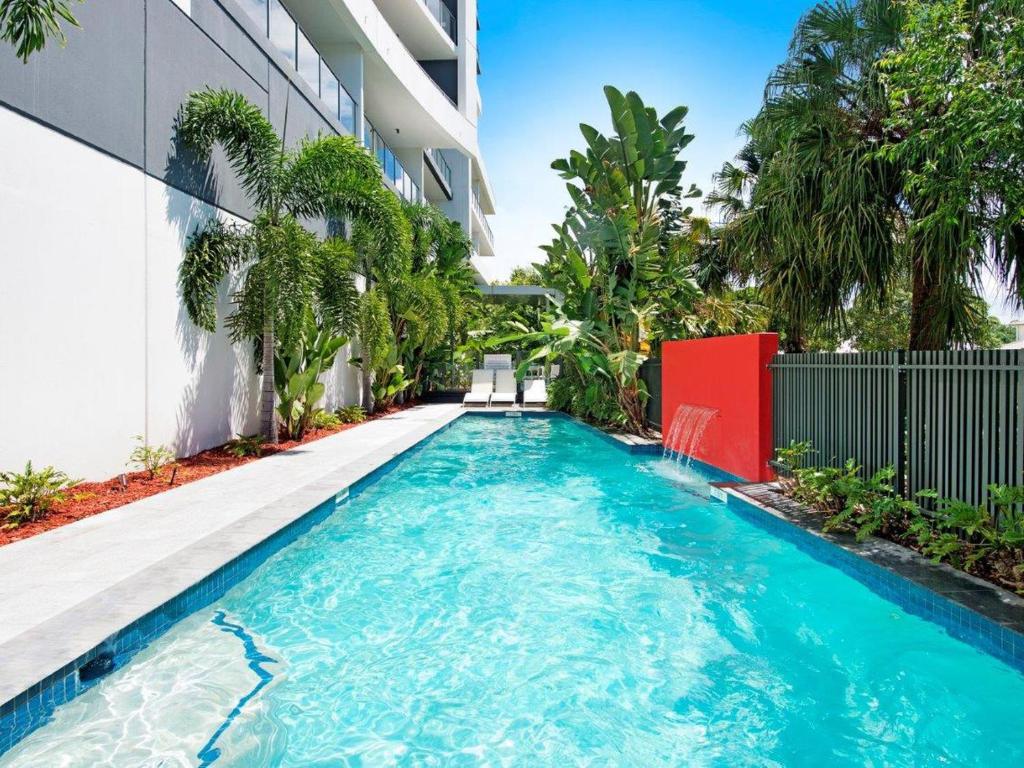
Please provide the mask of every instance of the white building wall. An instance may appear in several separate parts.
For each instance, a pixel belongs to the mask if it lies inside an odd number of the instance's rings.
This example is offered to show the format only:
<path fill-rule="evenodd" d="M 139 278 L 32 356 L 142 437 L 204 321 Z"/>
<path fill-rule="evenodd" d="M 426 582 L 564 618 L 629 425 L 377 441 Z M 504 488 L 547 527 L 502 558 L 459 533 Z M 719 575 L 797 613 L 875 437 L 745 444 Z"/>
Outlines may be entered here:
<path fill-rule="evenodd" d="M 0 469 L 19 469 L 30 459 L 37 467 L 52 465 L 77 477 L 99 480 L 123 472 L 136 435 L 143 435 L 150 444 L 166 444 L 185 456 L 225 442 L 235 434 L 257 432 L 259 384 L 248 345 L 231 346 L 223 329 L 210 336 L 188 321 L 177 288 L 177 272 L 188 236 L 209 216 L 226 214 L 94 149 L 0 107 L 0 133 L 8 150 L 0 153 L 0 383 Z M 359 401 L 359 376 L 347 363 L 352 353 L 345 349 L 328 380 L 327 407 Z M 230 310 L 231 284 L 221 290 L 221 318 Z"/>

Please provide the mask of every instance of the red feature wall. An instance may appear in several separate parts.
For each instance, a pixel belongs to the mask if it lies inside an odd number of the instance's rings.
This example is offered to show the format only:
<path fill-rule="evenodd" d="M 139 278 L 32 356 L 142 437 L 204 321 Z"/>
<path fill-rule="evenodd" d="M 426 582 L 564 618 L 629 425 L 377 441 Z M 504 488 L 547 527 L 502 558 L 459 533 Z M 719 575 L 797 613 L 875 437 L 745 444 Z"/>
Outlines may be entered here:
<path fill-rule="evenodd" d="M 778 352 L 778 335 L 766 333 L 682 341 L 665 341 L 662 348 L 662 421 L 663 441 L 668 445 L 673 420 L 681 404 L 716 410 L 707 422 L 705 432 L 693 452 L 692 457 L 750 481 L 768 481 L 774 476 L 767 463 L 772 457 L 772 388 L 769 364 L 773 355 Z M 680 443 L 680 435 L 675 435 L 675 442 Z M 680 445 L 667 446 L 677 451 Z"/>

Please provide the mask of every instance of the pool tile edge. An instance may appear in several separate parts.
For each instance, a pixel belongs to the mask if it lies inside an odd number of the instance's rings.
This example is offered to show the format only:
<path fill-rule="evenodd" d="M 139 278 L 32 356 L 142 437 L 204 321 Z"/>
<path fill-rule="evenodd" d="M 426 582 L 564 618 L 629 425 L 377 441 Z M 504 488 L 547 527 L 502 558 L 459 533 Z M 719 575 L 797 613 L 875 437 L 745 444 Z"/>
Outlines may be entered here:
<path fill-rule="evenodd" d="M 858 544 L 853 538 L 825 533 L 812 513 L 796 518 L 757 498 L 758 490 L 769 488 L 763 484 L 726 484 L 719 486 L 726 495 L 728 507 L 753 523 L 795 545 L 816 559 L 839 569 L 880 596 L 908 612 L 941 626 L 950 635 L 1024 673 L 1024 600 L 996 586 L 944 566 L 937 565 L 915 552 L 892 542 L 876 538 Z"/>

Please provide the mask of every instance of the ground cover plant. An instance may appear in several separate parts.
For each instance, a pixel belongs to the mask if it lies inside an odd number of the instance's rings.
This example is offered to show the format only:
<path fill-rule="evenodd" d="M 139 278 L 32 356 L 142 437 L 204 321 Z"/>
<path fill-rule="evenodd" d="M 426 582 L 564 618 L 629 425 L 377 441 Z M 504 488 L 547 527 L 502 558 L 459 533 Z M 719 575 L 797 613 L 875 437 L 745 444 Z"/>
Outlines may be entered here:
<path fill-rule="evenodd" d="M 54 505 L 64 501 L 68 490 L 77 485 L 80 481 L 72 479 L 64 473 L 49 466 L 36 471 L 29 460 L 22 472 L 0 472 L 0 510 L 4 511 L 5 528 L 15 528 L 24 523 L 36 520 L 46 515 Z"/>
<path fill-rule="evenodd" d="M 787 495 L 824 515 L 824 530 L 854 533 L 859 542 L 876 535 L 916 550 L 937 562 L 942 562 L 1024 595 L 1024 486 L 989 485 L 986 503 L 973 505 L 954 499 L 940 499 L 934 491 L 923 491 L 914 499 L 903 498 L 894 490 L 895 470 L 887 466 L 868 476 L 853 458 L 838 466 L 805 466 L 812 451 L 810 443 L 794 443 L 776 454 L 786 476 L 779 485 Z"/>

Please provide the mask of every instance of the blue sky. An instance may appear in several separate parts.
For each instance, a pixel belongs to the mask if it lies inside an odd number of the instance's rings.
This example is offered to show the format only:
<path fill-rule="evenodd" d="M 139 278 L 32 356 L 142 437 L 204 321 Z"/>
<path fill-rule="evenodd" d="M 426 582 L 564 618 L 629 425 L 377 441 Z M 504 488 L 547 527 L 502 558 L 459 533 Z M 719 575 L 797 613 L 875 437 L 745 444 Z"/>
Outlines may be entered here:
<path fill-rule="evenodd" d="M 737 127 L 758 110 L 767 74 L 784 58 L 793 27 L 813 0 L 619 0 L 478 0 L 481 26 L 479 45 L 483 74 L 480 80 L 484 111 L 480 126 L 480 141 L 496 198 L 498 215 L 492 218 L 498 258 L 478 261 L 488 280 L 504 278 L 514 266 L 543 260 L 537 246 L 550 240 L 550 224 L 561 220 L 567 200 L 563 181 L 549 168 L 551 161 L 583 145 L 577 124 L 583 121 L 608 131 L 610 121 L 602 90 L 605 84 L 636 91 L 661 114 L 682 103 L 691 108 L 686 125 L 696 137 L 682 158 L 689 163 L 685 179 L 708 191 L 711 174 L 740 149 Z"/>

